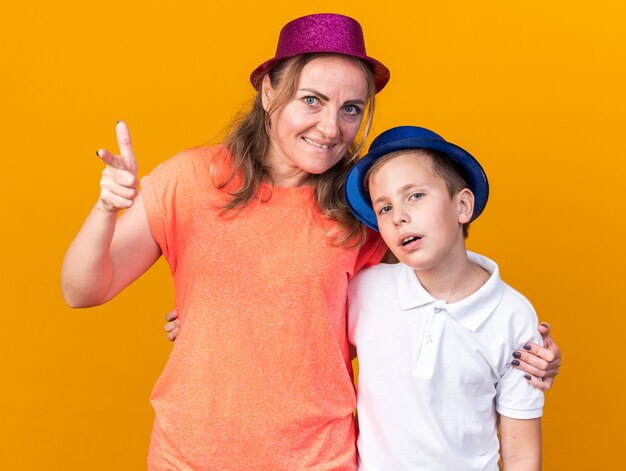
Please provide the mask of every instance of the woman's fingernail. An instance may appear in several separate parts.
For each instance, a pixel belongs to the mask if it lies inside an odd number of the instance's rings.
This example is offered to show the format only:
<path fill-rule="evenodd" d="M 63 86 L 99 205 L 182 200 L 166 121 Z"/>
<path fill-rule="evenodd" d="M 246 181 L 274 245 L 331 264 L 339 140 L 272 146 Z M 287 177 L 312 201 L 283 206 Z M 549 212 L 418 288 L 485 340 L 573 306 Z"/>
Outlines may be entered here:
<path fill-rule="evenodd" d="M 100 157 L 99 154 L 99 150 L 98 150 L 95 152 L 96 156 Z"/>
<path fill-rule="evenodd" d="M 539 324 L 547 328 L 550 328 L 549 324 L 548 324 L 544 322 L 544 323 Z"/>
<path fill-rule="evenodd" d="M 516 359 L 512 361 L 511 364 L 511 365 L 515 366 L 519 366 L 520 364 L 520 362 Z"/>
<path fill-rule="evenodd" d="M 532 350 L 531 349 L 531 346 L 529 344 L 525 344 L 524 346 L 523 344 L 523 348 L 528 351 Z"/>
<path fill-rule="evenodd" d="M 531 380 L 531 376 L 529 374 L 525 374 L 524 377 L 525 379 L 529 381 Z"/>
<path fill-rule="evenodd" d="M 517 352 L 513 352 L 512 355 L 514 358 L 519 359 L 521 358 L 521 353 Z"/>

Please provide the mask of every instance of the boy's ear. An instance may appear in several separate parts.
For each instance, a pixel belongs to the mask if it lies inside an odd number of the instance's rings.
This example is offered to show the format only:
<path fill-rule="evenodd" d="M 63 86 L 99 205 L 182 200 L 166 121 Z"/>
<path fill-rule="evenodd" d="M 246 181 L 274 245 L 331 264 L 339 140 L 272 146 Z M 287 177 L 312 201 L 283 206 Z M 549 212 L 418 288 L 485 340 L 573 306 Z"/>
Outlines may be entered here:
<path fill-rule="evenodd" d="M 274 91 L 273 87 L 272 87 L 270 78 L 268 73 L 266 74 L 263 79 L 261 88 L 262 100 L 263 107 L 266 112 L 269 112 L 270 107 Z"/>
<path fill-rule="evenodd" d="M 456 197 L 458 216 L 458 220 L 460 224 L 464 224 L 469 223 L 472 217 L 474 208 L 474 195 L 472 191 L 468 188 L 464 188 L 457 193 Z"/>

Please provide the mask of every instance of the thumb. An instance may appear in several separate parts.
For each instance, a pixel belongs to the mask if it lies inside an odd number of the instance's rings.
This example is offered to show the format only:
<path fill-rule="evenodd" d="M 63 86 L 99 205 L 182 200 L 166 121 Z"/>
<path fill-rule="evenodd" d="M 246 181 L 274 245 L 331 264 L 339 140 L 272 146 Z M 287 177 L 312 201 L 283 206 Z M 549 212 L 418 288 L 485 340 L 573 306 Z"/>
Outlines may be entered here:
<path fill-rule="evenodd" d="M 551 326 L 546 322 L 543 322 L 539 324 L 538 328 L 539 332 L 543 335 L 542 336 L 550 335 L 549 334 L 551 330 Z"/>
<path fill-rule="evenodd" d="M 544 343 L 544 347 L 548 347 L 552 344 L 552 340 L 550 336 L 551 327 L 547 322 L 543 322 L 539 324 L 538 329 L 542 337 L 543 343 Z"/>
<path fill-rule="evenodd" d="M 102 161 L 104 163 L 109 166 L 120 170 L 129 171 L 129 165 L 126 159 L 122 156 L 116 155 L 112 153 L 105 149 L 99 149 L 96 154 Z M 136 173 L 133 174 L 136 176 Z"/>

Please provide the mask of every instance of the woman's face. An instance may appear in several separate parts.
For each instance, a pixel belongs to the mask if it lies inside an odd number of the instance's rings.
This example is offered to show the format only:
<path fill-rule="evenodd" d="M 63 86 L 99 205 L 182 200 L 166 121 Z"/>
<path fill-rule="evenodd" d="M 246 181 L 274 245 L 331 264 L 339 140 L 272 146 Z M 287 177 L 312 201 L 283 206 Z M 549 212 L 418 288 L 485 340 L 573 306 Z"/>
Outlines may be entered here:
<path fill-rule="evenodd" d="M 314 59 L 305 65 L 297 79 L 296 92 L 285 104 L 270 115 L 271 124 L 269 130 L 270 144 L 266 161 L 273 169 L 274 183 L 278 186 L 295 187 L 304 185 L 310 174 L 322 174 L 339 162 L 355 139 L 361 124 L 368 95 L 367 79 L 363 70 L 356 60 L 340 56 L 326 56 Z M 270 109 L 277 92 L 271 85 L 267 75 L 263 83 L 263 105 L 266 111 Z"/>

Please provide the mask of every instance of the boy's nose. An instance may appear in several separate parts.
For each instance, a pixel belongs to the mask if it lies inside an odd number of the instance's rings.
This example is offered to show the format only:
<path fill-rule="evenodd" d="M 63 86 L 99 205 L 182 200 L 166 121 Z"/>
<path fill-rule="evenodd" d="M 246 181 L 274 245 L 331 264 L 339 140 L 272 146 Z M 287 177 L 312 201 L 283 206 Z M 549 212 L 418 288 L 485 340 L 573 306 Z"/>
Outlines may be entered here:
<path fill-rule="evenodd" d="M 410 222 L 410 218 L 406 212 L 400 209 L 394 209 L 393 215 L 392 218 L 394 224 L 397 225 L 401 225 Z"/>

